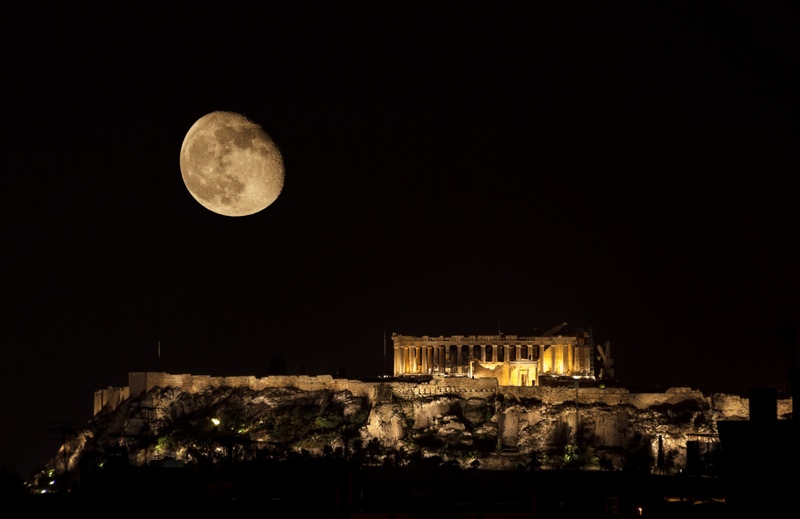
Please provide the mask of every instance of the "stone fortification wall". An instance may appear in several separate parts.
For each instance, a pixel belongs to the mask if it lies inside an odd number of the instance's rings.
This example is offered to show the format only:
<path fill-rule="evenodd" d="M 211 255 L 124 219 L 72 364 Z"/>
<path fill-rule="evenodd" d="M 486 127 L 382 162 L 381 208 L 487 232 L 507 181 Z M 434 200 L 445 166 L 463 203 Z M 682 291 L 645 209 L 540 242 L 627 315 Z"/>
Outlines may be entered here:
<path fill-rule="evenodd" d="M 403 382 L 391 382 L 387 384 L 392 390 L 393 395 L 401 398 L 410 399 L 416 397 L 455 394 L 463 398 L 488 398 L 495 395 L 499 388 L 497 380 L 493 378 L 479 379 L 473 379 L 466 377 L 447 377 L 435 376 L 428 381 L 420 382 L 415 381 Z"/>
<path fill-rule="evenodd" d="M 245 387 L 255 390 L 260 390 L 271 388 L 293 387 L 304 391 L 331 390 L 337 391 L 348 390 L 356 396 L 368 398 L 372 402 L 376 396 L 377 384 L 345 379 L 334 379 L 331 375 L 309 376 L 269 376 L 265 377 L 245 376 L 216 377 L 205 375 L 179 374 L 172 374 L 160 372 L 131 372 L 129 376 L 129 387 L 124 389 L 129 390 L 129 395 L 138 396 L 149 391 L 155 387 L 175 387 L 187 392 L 200 392 L 209 388 L 228 387 Z"/>
<path fill-rule="evenodd" d="M 331 390 L 336 391 L 349 391 L 355 396 L 367 398 L 371 403 L 374 399 L 376 392 L 376 384 L 354 380 L 334 378 L 330 375 L 302 376 L 270 376 L 258 378 L 254 377 L 239 377 L 238 383 L 232 383 L 231 378 L 227 377 L 227 384 L 233 386 L 246 386 L 257 391 L 268 388 L 293 387 L 305 391 Z"/>
<path fill-rule="evenodd" d="M 94 397 L 94 404 L 93 409 L 95 415 L 105 408 L 114 409 L 123 401 L 129 398 L 129 387 L 112 387 L 110 386 L 106 389 L 102 389 L 95 392 Z"/>
<path fill-rule="evenodd" d="M 701 391 L 684 388 L 672 388 L 663 393 L 632 393 L 628 390 L 623 388 L 589 388 L 533 387 L 525 387 L 508 386 L 500 388 L 501 393 L 508 398 L 525 399 L 535 398 L 548 405 L 559 405 L 568 402 L 574 402 L 577 397 L 579 403 L 584 402 L 588 404 L 627 405 L 642 409 L 661 404 L 672 404 L 689 399 L 705 400 L 704 396 Z"/>
<path fill-rule="evenodd" d="M 473 379 L 466 377 L 434 377 L 428 381 L 421 382 L 410 379 L 407 381 L 367 382 L 345 379 L 334 379 L 331 375 L 308 376 L 269 376 L 265 377 L 245 376 L 216 377 L 204 375 L 180 374 L 172 374 L 161 372 L 131 372 L 129 376 L 129 395 L 138 396 L 156 387 L 175 387 L 187 392 L 199 392 L 209 388 L 224 387 L 245 387 L 255 390 L 261 390 L 269 388 L 294 387 L 304 391 L 327 390 L 339 391 L 348 390 L 356 396 L 365 397 L 374 402 L 381 393 L 380 386 L 391 388 L 392 394 L 402 398 L 412 398 L 416 396 L 457 393 L 467 398 L 474 396 L 485 398 L 496 393 L 498 389 L 497 379 Z"/>
<path fill-rule="evenodd" d="M 632 393 L 623 388 L 565 388 L 534 386 L 500 386 L 495 378 L 446 377 L 436 376 L 426 380 L 409 379 L 405 381 L 395 379 L 385 382 L 366 382 L 344 379 L 335 379 L 329 375 L 309 376 L 273 376 L 261 377 L 249 376 L 215 377 L 206 375 L 172 374 L 161 372 L 131 372 L 129 376 L 129 386 L 125 388 L 110 388 L 97 391 L 94 398 L 94 414 L 107 407 L 114 408 L 129 397 L 137 397 L 155 387 L 174 387 L 189 392 L 199 392 L 209 388 L 222 387 L 246 387 L 256 390 L 283 387 L 293 387 L 305 391 L 328 390 L 339 391 L 348 390 L 355 396 L 364 397 L 372 404 L 389 400 L 394 397 L 412 400 L 417 397 L 453 394 L 463 398 L 489 398 L 499 393 L 506 399 L 523 401 L 530 399 L 537 399 L 548 405 L 558 405 L 578 400 L 579 404 L 629 405 L 641 410 L 663 404 L 675 404 L 685 400 L 705 401 L 718 419 L 749 419 L 748 398 L 724 394 L 703 395 L 701 391 L 688 388 L 671 388 L 662 393 Z M 778 417 L 788 416 L 792 411 L 792 399 L 779 399 L 778 403 Z"/>
<path fill-rule="evenodd" d="M 436 376 L 422 381 L 411 379 L 404 381 L 395 379 L 384 383 L 366 382 L 344 379 L 334 379 L 330 375 L 310 376 L 269 376 L 265 377 L 245 376 L 215 377 L 206 375 L 174 374 L 159 372 L 129 372 L 129 395 L 137 396 L 156 387 L 174 387 L 189 392 L 199 392 L 209 388 L 224 387 L 247 387 L 254 390 L 282 387 L 294 387 L 304 391 L 325 390 L 349 390 L 355 395 L 375 399 L 377 386 L 381 384 L 391 388 L 393 395 L 402 398 L 411 398 L 419 396 L 447 394 L 458 394 L 466 398 L 487 398 L 499 392 L 508 397 L 522 399 L 537 398 L 545 403 L 555 405 L 574 400 L 576 396 L 588 403 L 602 403 L 610 405 L 626 404 L 641 408 L 693 398 L 704 398 L 701 392 L 686 388 L 672 388 L 663 393 L 630 393 L 627 389 L 613 388 L 581 388 L 577 389 L 533 386 L 499 386 L 495 378 L 446 377 Z"/>
<path fill-rule="evenodd" d="M 176 375 L 160 372 L 133 372 L 128 375 L 129 383 L 129 393 L 131 397 L 136 398 L 156 387 L 175 387 L 188 392 L 194 390 L 194 379 L 199 378 L 188 374 L 180 375 Z"/>
<path fill-rule="evenodd" d="M 255 390 L 259 390 L 274 387 L 295 387 L 302 390 L 332 389 L 339 385 L 339 379 L 334 380 L 330 375 L 316 376 L 271 376 L 267 377 L 241 376 L 216 377 L 205 375 L 180 374 L 178 375 L 160 372 L 138 372 L 129 374 L 130 395 L 137 396 L 156 387 L 174 387 L 189 392 L 199 392 L 209 388 L 230 387 L 245 387 Z"/>
<path fill-rule="evenodd" d="M 724 394 L 713 394 L 709 397 L 712 409 L 719 411 L 720 419 L 729 420 L 745 420 L 749 419 L 750 410 L 749 405 L 749 398 L 736 395 Z M 778 398 L 776 403 L 777 407 L 777 419 L 790 419 L 793 415 L 793 402 L 791 397 L 787 398 Z"/>

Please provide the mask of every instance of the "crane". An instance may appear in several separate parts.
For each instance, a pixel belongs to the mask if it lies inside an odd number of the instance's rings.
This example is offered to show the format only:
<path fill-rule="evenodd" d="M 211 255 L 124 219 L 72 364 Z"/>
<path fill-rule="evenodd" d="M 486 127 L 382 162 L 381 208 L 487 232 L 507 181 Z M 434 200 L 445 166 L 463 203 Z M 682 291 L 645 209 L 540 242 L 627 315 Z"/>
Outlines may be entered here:
<path fill-rule="evenodd" d="M 567 326 L 568 322 L 564 322 L 556 326 L 545 332 L 542 336 L 550 336 L 554 334 L 562 329 Z"/>
<path fill-rule="evenodd" d="M 598 359 L 602 361 L 602 367 L 600 371 L 600 378 L 602 379 L 614 377 L 614 363 L 611 357 L 611 342 L 607 340 L 603 346 L 599 345 L 596 346 L 599 354 Z"/>

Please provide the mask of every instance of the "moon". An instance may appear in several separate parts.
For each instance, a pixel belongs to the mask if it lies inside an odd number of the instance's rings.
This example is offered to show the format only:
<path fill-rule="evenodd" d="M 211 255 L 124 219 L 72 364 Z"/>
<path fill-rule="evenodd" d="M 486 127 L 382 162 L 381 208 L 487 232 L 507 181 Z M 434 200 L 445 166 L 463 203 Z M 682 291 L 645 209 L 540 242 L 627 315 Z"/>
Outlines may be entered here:
<path fill-rule="evenodd" d="M 180 154 L 180 167 L 184 183 L 195 200 L 209 210 L 221 215 L 235 217 L 252 215 L 271 205 L 281 193 L 284 183 L 284 167 L 281 152 L 263 128 L 239 113 L 224 111 L 214 111 L 200 118 L 189 129 L 182 143 Z"/>

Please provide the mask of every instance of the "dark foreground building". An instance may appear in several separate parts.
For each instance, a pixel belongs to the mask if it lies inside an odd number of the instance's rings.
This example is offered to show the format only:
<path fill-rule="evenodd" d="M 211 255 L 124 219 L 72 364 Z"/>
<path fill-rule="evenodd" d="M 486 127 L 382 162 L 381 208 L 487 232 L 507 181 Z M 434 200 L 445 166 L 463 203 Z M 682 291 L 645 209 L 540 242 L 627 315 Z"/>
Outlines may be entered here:
<path fill-rule="evenodd" d="M 800 438 L 792 410 L 792 419 L 779 421 L 777 410 L 777 391 L 773 388 L 756 388 L 749 391 L 750 420 L 744 421 L 721 421 L 717 423 L 722 451 L 723 466 L 722 477 L 725 487 L 728 507 L 741 513 L 758 517 L 767 517 L 777 513 L 792 515 L 797 507 L 798 489 L 798 442 Z M 794 407 L 794 395 L 791 403 Z"/>

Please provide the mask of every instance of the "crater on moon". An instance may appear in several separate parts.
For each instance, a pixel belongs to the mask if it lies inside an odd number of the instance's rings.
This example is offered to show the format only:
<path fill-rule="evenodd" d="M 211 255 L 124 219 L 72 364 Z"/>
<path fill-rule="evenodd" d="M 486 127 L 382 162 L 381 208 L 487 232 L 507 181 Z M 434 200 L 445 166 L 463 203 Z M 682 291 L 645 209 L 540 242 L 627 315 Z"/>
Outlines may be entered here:
<path fill-rule="evenodd" d="M 185 185 L 192 196 L 202 205 L 213 212 L 227 216 L 246 216 L 259 212 L 273 203 L 281 193 L 284 183 L 284 171 L 282 155 L 270 136 L 261 127 L 243 115 L 234 112 L 216 111 L 199 118 L 186 134 L 180 151 L 180 168 Z"/>

